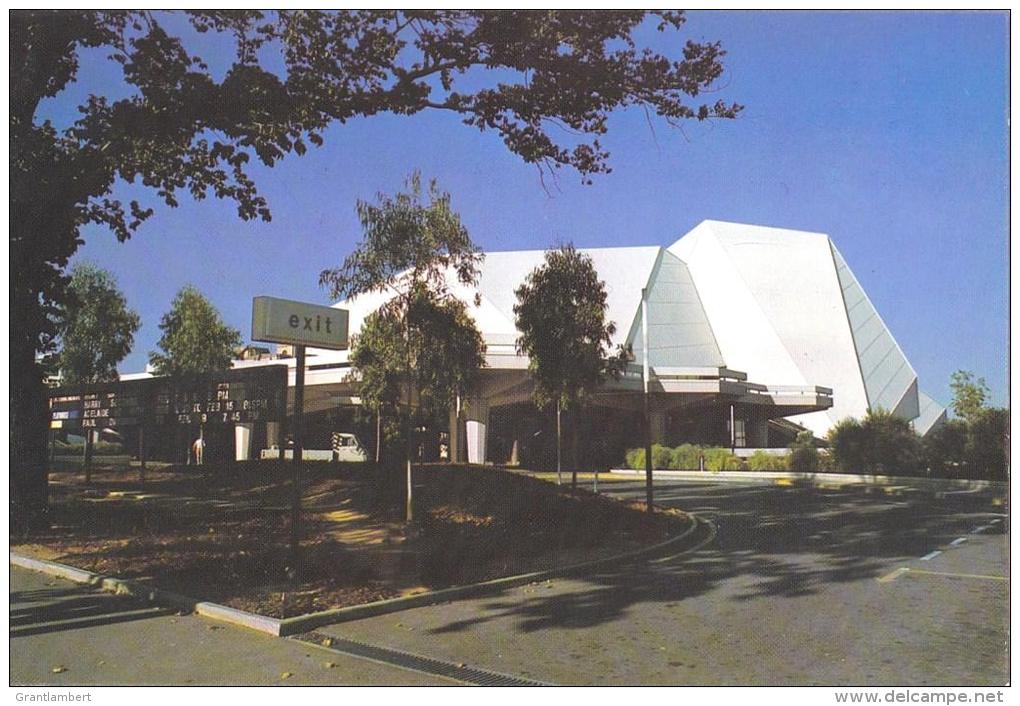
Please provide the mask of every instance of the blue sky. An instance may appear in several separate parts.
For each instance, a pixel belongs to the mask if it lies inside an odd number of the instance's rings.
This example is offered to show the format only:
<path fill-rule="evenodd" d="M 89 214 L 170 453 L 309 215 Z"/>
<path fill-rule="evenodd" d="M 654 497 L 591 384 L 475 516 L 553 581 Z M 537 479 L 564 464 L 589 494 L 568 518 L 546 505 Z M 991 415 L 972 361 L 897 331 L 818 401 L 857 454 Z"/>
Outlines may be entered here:
<path fill-rule="evenodd" d="M 158 322 L 179 287 L 193 283 L 211 299 L 229 323 L 250 336 L 251 297 L 262 294 L 330 304 L 316 281 L 321 270 L 339 263 L 361 236 L 354 210 L 356 200 L 399 189 L 405 176 L 416 167 L 447 189 L 474 239 L 487 250 L 543 248 L 568 239 L 580 247 L 669 244 L 705 218 L 827 232 L 842 252 L 919 375 L 923 388 L 944 404 L 951 399 L 948 382 L 951 372 L 963 368 L 987 379 L 997 405 L 1007 400 L 1008 264 L 1008 17 L 1007 13 L 803 13 L 799 12 L 691 12 L 684 35 L 698 40 L 721 40 L 728 53 L 717 96 L 747 106 L 739 120 L 672 129 L 636 110 L 614 114 L 604 143 L 612 153 L 613 172 L 584 187 L 575 173 L 562 171 L 551 195 L 543 189 L 536 170 L 508 152 L 496 135 L 463 126 L 453 115 L 377 116 L 329 129 L 324 147 L 253 173 L 274 214 L 271 224 L 241 222 L 230 202 L 183 200 L 179 209 L 160 208 L 153 193 L 123 187 L 118 194 L 157 206 L 157 213 L 129 243 L 119 244 L 110 232 L 91 227 L 75 260 L 88 260 L 112 271 L 144 324 L 121 371 L 140 371 L 159 337 Z M 44 104 L 42 113 L 62 123 L 89 90 L 119 96 L 117 66 L 91 53 L 83 58 L 80 84 Z M 198 53 L 216 66 L 215 48 L 208 43 Z M 660 50 L 668 49 L 654 33 L 642 34 Z"/>

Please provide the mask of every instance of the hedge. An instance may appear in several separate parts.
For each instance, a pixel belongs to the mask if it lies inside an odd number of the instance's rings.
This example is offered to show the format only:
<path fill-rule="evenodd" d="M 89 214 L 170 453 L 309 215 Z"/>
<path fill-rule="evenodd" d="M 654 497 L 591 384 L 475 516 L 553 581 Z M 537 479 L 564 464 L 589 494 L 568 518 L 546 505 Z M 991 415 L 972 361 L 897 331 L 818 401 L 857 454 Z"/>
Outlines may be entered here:
<path fill-rule="evenodd" d="M 655 443 L 652 447 L 652 467 L 661 470 L 699 470 L 700 459 L 704 457 L 705 469 L 711 471 L 738 470 L 742 468 L 742 463 L 740 458 L 731 453 L 730 449 L 721 447 L 705 447 L 689 444 L 684 444 L 673 449 Z M 643 448 L 627 449 L 625 456 L 627 467 L 633 470 L 643 470 L 645 466 L 645 452 Z"/>

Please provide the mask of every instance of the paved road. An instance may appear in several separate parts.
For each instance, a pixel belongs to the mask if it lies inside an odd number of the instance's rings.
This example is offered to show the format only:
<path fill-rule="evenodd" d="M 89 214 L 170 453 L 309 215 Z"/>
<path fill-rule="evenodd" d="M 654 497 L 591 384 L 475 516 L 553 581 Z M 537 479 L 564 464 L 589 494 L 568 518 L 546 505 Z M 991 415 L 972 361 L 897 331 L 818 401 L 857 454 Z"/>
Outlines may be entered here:
<path fill-rule="evenodd" d="M 326 634 L 467 667 L 559 684 L 645 684 L 1000 685 L 1007 682 L 1008 530 L 1001 500 L 986 492 L 937 495 L 908 489 L 778 487 L 774 485 L 659 481 L 656 501 L 694 511 L 712 520 L 719 530 L 715 542 L 691 555 L 664 563 L 619 567 L 580 579 L 560 580 L 509 590 L 501 594 L 319 628 Z M 369 661 L 326 653 L 297 641 L 271 638 L 192 617 L 177 616 L 62 581 L 11 568 L 11 682 L 18 684 L 439 684 L 447 681 Z M 616 482 L 603 489 L 623 496 L 644 497 L 641 482 Z"/>
<path fill-rule="evenodd" d="M 626 567 L 586 577 L 509 590 L 502 594 L 320 628 L 321 632 L 494 671 L 560 684 L 635 684 L 1000 685 L 1008 682 L 1008 537 L 1002 501 L 987 493 L 951 493 L 942 497 L 911 489 L 777 487 L 772 484 L 659 482 L 657 501 L 698 512 L 718 526 L 717 541 L 692 555 L 666 564 Z M 641 483 L 615 483 L 604 488 L 618 494 L 644 497 Z"/>
<path fill-rule="evenodd" d="M 116 596 L 85 586 L 12 566 L 10 570 L 10 684 L 15 685 L 343 685 L 387 684 L 398 685 L 449 684 L 453 682 L 360 659 L 344 657 L 311 646 L 209 621 L 196 616 L 179 616 L 172 610 L 149 606 L 126 596 Z"/>

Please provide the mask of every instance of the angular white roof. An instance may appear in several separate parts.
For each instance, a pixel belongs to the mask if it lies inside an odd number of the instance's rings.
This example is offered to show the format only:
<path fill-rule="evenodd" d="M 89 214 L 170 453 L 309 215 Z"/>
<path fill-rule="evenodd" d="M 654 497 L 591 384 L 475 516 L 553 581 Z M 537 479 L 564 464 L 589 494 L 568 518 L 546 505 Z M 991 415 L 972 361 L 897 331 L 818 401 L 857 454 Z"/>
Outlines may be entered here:
<path fill-rule="evenodd" d="M 791 417 L 822 437 L 842 417 L 861 417 L 870 409 L 883 408 L 905 418 L 937 419 L 941 406 L 918 392 L 916 374 L 838 250 L 826 234 L 706 220 L 666 249 L 656 246 L 581 249 L 591 259 L 608 292 L 607 319 L 617 325 L 612 345 L 629 344 L 641 360 L 641 289 L 648 289 L 649 359 L 653 367 L 725 367 L 746 373 L 750 380 L 770 386 L 832 387 L 834 404 L 829 410 Z M 544 260 L 543 250 L 488 252 L 481 265 L 477 291 L 459 284 L 450 273 L 451 291 L 464 302 L 488 345 L 513 345 L 517 337 L 513 310 L 517 289 Z M 355 335 L 368 315 L 394 295 L 384 292 L 361 296 L 335 305 L 350 310 L 350 331 Z M 932 428 L 926 421 L 918 427 Z"/>
<path fill-rule="evenodd" d="M 771 385 L 821 385 L 834 389 L 831 409 L 790 418 L 822 436 L 843 417 L 862 417 L 868 409 L 881 407 L 909 419 L 918 415 L 916 375 L 840 254 L 826 234 L 706 220 L 668 248 L 688 265 L 727 366 L 747 373 L 750 378 Z"/>

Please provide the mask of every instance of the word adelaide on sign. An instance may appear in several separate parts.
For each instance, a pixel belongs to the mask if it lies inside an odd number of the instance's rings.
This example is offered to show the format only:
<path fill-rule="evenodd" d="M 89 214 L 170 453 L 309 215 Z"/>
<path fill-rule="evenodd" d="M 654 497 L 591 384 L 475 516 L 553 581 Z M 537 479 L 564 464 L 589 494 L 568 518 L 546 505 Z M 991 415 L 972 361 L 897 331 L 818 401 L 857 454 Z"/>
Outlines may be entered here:
<path fill-rule="evenodd" d="M 150 425 L 182 425 L 244 423 L 263 421 L 280 421 L 285 415 L 287 372 L 286 365 L 273 365 L 253 369 L 224 371 L 217 373 L 121 381 L 52 389 L 49 394 L 50 428 L 70 431 Z"/>

